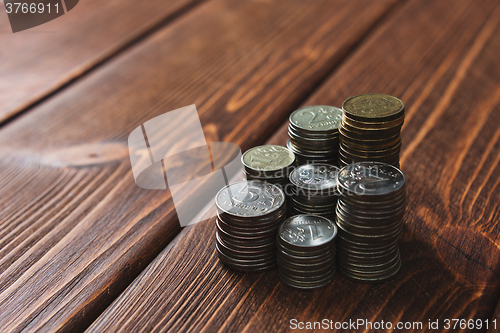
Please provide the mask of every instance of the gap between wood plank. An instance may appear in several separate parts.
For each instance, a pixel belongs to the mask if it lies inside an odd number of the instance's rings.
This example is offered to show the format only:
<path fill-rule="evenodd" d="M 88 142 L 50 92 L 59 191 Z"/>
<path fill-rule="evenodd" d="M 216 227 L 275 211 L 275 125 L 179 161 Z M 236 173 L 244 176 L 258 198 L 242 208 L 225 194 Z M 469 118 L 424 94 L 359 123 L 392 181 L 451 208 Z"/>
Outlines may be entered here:
<path fill-rule="evenodd" d="M 210 0 L 195 0 L 192 2 L 188 3 L 151 26 L 147 28 L 143 31 L 131 36 L 127 42 L 106 54 L 97 57 L 95 62 L 90 66 L 86 68 L 80 73 L 59 86 L 49 90 L 42 96 L 32 103 L 2 120 L 0 120 L 0 129 L 10 123 L 14 121 L 21 116 L 24 115 L 41 104 L 59 93 L 93 72 L 110 61 L 123 52 L 142 42 L 155 33 L 168 25 L 203 3 Z"/>

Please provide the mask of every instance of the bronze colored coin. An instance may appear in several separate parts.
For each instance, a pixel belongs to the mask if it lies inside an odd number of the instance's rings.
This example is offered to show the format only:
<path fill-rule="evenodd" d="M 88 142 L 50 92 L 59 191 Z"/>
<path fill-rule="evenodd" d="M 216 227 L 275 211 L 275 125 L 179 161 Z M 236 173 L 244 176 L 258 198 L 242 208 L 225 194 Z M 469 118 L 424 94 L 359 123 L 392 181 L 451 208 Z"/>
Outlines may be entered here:
<path fill-rule="evenodd" d="M 341 138 L 339 146 L 341 144 L 350 148 L 362 151 L 373 151 L 389 149 L 394 146 L 398 145 L 401 140 L 400 136 L 397 136 L 394 140 L 386 142 L 382 144 L 379 142 L 362 141 L 358 140 L 354 140 L 344 137 Z"/>
<path fill-rule="evenodd" d="M 397 143 L 400 139 L 400 132 L 398 131 L 393 133 L 389 136 L 383 136 L 379 137 L 375 136 L 370 136 L 353 132 L 342 126 L 339 130 L 340 135 L 339 138 L 340 142 L 346 141 L 365 145 L 374 146 L 384 146 L 390 143 L 393 145 Z"/>
<path fill-rule="evenodd" d="M 353 127 L 360 129 L 368 130 L 373 131 L 389 129 L 395 127 L 401 128 L 404 123 L 404 113 L 402 116 L 394 120 L 389 121 L 385 122 L 365 122 L 359 121 L 352 119 L 345 115 L 343 117 L 342 122 L 348 124 Z"/>
<path fill-rule="evenodd" d="M 351 137 L 363 140 L 364 139 L 382 139 L 396 135 L 400 134 L 401 127 L 394 127 L 387 129 L 383 129 L 371 130 L 360 128 L 355 127 L 347 123 L 343 122 L 342 127 L 343 132 L 348 134 Z"/>
<path fill-rule="evenodd" d="M 354 148 L 344 143 L 339 144 L 339 149 L 351 154 L 356 155 L 364 156 L 377 155 L 387 155 L 395 153 L 399 153 L 401 148 L 401 140 L 399 140 L 396 144 L 396 145 L 386 148 L 378 150 L 368 150 L 364 149 Z"/>
<path fill-rule="evenodd" d="M 341 148 L 339 148 L 339 156 L 341 156 L 346 160 L 355 160 L 360 162 L 363 161 L 370 161 L 385 162 L 385 163 L 393 161 L 399 158 L 399 151 L 394 152 L 390 154 L 384 155 L 369 154 L 365 155 L 352 154 L 345 151 Z"/>
<path fill-rule="evenodd" d="M 382 122 L 390 121 L 401 117 L 404 112 L 404 103 L 399 99 L 390 95 L 380 94 L 365 94 L 348 98 L 343 104 L 342 108 L 344 112 L 348 117 L 358 121 L 367 122 L 381 121 Z"/>

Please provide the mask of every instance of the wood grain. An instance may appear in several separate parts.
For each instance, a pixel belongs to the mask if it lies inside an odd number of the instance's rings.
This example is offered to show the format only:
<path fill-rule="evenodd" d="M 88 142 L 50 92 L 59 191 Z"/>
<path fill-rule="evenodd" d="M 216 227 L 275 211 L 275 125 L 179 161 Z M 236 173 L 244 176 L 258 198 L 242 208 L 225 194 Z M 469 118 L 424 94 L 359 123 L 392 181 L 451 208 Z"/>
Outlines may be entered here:
<path fill-rule="evenodd" d="M 373 322 L 422 322 L 424 330 L 429 331 L 428 320 L 439 320 L 439 331 L 444 331 L 445 319 L 489 319 L 493 314 L 500 291 L 499 238 L 498 234 L 500 166 L 500 67 L 497 60 L 500 47 L 500 4 L 496 1 L 417 1 L 409 2 L 332 75 L 304 105 L 324 104 L 339 105 L 349 96 L 371 92 L 389 93 L 401 98 L 407 104 L 407 116 L 403 131 L 402 169 L 407 176 L 409 201 L 405 227 L 400 248 L 404 267 L 392 282 L 371 285 L 355 283 L 339 275 L 329 287 L 313 292 L 301 292 L 290 289 L 281 284 L 275 272 L 256 274 L 240 274 L 227 269 L 217 260 L 214 244 L 214 219 L 184 229 L 91 326 L 87 332 L 108 331 L 215 331 L 276 332 L 289 330 L 292 317 L 300 321 L 320 321 L 326 318 L 335 322 L 363 319 Z M 286 122 L 269 142 L 284 144 L 286 139 Z M 354 331 L 365 332 L 371 330 L 363 327 Z M 415 326 L 408 331 L 423 331 Z"/>
<path fill-rule="evenodd" d="M 31 106 L 87 72 L 154 30 L 160 25 L 197 4 L 200 0 L 149 1 L 141 2 L 129 0 L 114 0 L 108 1 L 86 0 L 80 2 L 73 10 L 55 20 L 34 28 L 13 34 L 10 29 L 3 2 L 0 6 L 0 27 L 7 30 L 0 31 L 0 78 L 0 124 Z"/>
<path fill-rule="evenodd" d="M 240 144 L 243 150 L 261 142 L 285 120 L 288 110 L 301 102 L 304 98 L 392 6 L 395 1 L 317 1 L 314 7 L 304 1 L 270 2 L 227 0 L 217 0 L 203 4 L 135 46 L 0 130 L 0 211 L 0 331 L 83 331 L 168 243 L 180 230 L 169 192 L 139 189 L 134 183 L 126 145 L 128 134 L 143 122 L 163 113 L 193 103 L 197 105 L 207 142 L 230 141 Z M 355 14 L 356 20 L 347 20 Z"/>

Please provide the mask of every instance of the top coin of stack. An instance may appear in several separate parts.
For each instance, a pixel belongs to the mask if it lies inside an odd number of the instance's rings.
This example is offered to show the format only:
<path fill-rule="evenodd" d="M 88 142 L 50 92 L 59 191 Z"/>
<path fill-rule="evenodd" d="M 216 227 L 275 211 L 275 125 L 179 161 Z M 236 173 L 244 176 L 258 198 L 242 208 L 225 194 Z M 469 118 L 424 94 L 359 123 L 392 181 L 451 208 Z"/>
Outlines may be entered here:
<path fill-rule="evenodd" d="M 393 165 L 399 168 L 399 155 L 401 147 L 400 131 L 404 121 L 404 105 L 402 101 L 395 97 L 382 94 L 366 94 L 348 98 L 342 105 L 343 111 L 341 126 L 339 130 L 340 136 L 339 157 L 340 167 L 344 166 L 354 162 L 373 161 L 381 162 Z"/>
<path fill-rule="evenodd" d="M 286 205 L 283 191 L 276 185 L 259 181 L 241 181 L 226 186 L 219 191 L 215 199 L 217 209 L 216 230 L 216 247 L 220 260 L 227 266 L 235 270 L 254 272 L 268 270 L 276 266 L 276 236 L 279 225 L 286 217 Z"/>
<path fill-rule="evenodd" d="M 291 190 L 289 204 L 289 210 L 291 215 L 310 214 L 322 216 L 333 220 L 335 217 L 335 210 L 337 203 L 338 190 L 337 189 L 337 177 L 339 170 L 337 167 L 326 164 L 311 164 L 307 165 L 302 165 L 298 167 L 290 174 Z"/>
<path fill-rule="evenodd" d="M 290 115 L 288 131 L 289 139 L 286 146 L 295 153 L 298 165 L 316 163 L 320 163 L 336 165 L 338 164 L 339 127 L 342 119 L 342 110 L 338 108 L 330 106 L 308 106 L 295 111 Z"/>
<path fill-rule="evenodd" d="M 288 182 L 289 175 L 293 169 L 295 161 L 295 154 L 288 149 L 284 147 L 276 145 L 262 145 L 247 150 L 242 156 L 242 163 L 244 167 L 244 175 L 247 180 L 259 180 L 268 182 L 280 186 L 284 190 L 286 185 Z"/>
<path fill-rule="evenodd" d="M 315 289 L 329 284 L 332 280 L 336 271 L 335 257 L 336 253 L 336 244 L 337 228 L 333 222 L 323 217 L 312 215 L 298 215 L 290 218 L 283 222 L 279 228 L 277 239 L 277 251 L 278 275 L 283 282 L 289 286 L 300 289 Z"/>

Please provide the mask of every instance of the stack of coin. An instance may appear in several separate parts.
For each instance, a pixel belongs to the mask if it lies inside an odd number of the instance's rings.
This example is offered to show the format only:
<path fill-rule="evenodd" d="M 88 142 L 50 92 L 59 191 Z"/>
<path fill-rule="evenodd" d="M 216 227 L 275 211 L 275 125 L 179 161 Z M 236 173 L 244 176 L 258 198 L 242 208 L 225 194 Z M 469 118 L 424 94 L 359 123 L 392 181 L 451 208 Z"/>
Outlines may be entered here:
<path fill-rule="evenodd" d="M 399 155 L 401 147 L 400 131 L 404 121 L 404 105 L 402 101 L 395 97 L 381 94 L 366 94 L 349 98 L 342 104 L 343 114 L 340 130 L 339 162 L 341 167 L 354 162 L 371 161 L 384 162 L 399 167 Z"/>
<path fill-rule="evenodd" d="M 219 258 L 226 266 L 239 271 L 257 272 L 271 269 L 276 266 L 276 238 L 278 227 L 286 219 L 286 207 L 284 193 L 278 186 L 269 183 L 258 181 L 240 181 L 224 187 L 218 192 L 215 199 L 217 208 L 216 231 L 216 246 Z"/>
<path fill-rule="evenodd" d="M 345 167 L 338 173 L 338 184 L 340 195 L 337 207 L 337 224 L 339 231 L 337 264 L 339 269 L 345 276 L 357 281 L 366 282 L 379 282 L 387 280 L 396 274 L 401 266 L 401 262 L 398 245 L 399 237 L 403 227 L 403 217 L 405 213 L 406 203 L 405 177 L 401 171 L 395 167 L 384 163 L 376 162 L 358 162 Z"/>
<path fill-rule="evenodd" d="M 276 145 L 262 145 L 247 150 L 242 156 L 242 161 L 244 168 L 244 175 L 246 180 L 259 180 L 268 182 L 280 186 L 284 190 L 289 182 L 288 180 L 290 172 L 294 169 L 295 161 L 295 154 L 288 149 L 284 147 Z"/>
<path fill-rule="evenodd" d="M 290 287 L 301 289 L 315 289 L 329 284 L 332 280 L 336 271 L 336 265 L 335 261 L 337 228 L 333 222 L 323 217 L 312 215 L 298 215 L 290 218 L 281 224 L 277 237 L 277 250 L 278 274 L 281 280 Z"/>
<path fill-rule="evenodd" d="M 291 215 L 306 214 L 310 214 L 319 215 L 334 220 L 338 196 L 337 183 L 337 176 L 339 169 L 334 166 L 326 164 L 306 164 L 298 167 L 290 174 L 291 190 L 291 194 L 289 202 L 289 210 Z"/>
<path fill-rule="evenodd" d="M 323 163 L 327 164 L 338 165 L 339 128 L 342 117 L 342 110 L 338 108 L 330 106 L 308 106 L 295 111 L 290 115 L 288 131 L 289 139 L 286 146 L 296 155 L 297 163 L 299 165 L 311 163 Z"/>

